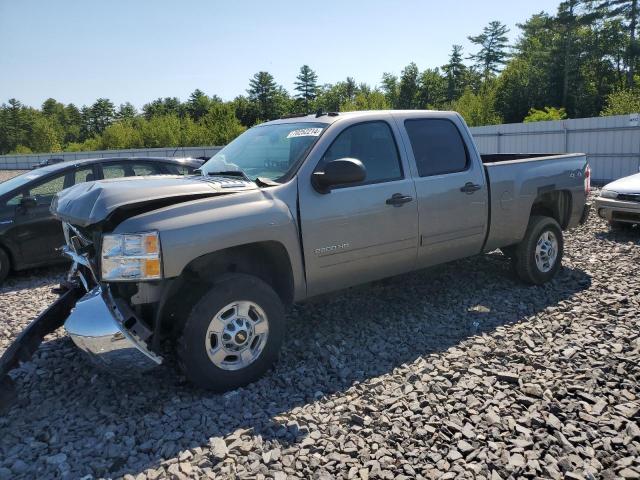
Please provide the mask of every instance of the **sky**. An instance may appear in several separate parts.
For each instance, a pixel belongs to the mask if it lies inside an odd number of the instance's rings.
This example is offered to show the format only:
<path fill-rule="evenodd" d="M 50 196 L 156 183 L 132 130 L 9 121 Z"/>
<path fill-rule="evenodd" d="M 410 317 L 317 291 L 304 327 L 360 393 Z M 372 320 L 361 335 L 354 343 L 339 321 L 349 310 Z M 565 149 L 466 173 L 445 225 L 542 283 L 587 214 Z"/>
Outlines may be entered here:
<path fill-rule="evenodd" d="M 500 20 L 511 28 L 510 39 L 515 40 L 519 33 L 516 24 L 543 10 L 554 14 L 560 0 L 436 0 L 325 0 L 321 2 L 278 0 L 246 1 L 180 0 L 0 0 L 0 103 L 14 97 L 31 106 L 40 106 L 45 99 L 52 97 L 64 103 L 90 104 L 100 97 L 110 98 L 116 105 L 129 101 L 138 107 L 158 97 L 176 96 L 185 101 L 195 88 L 228 100 L 245 93 L 251 76 L 262 69 L 268 71 L 290 92 L 301 65 L 307 64 L 317 72 L 321 84 L 338 82 L 351 75 L 358 83 L 379 84 L 383 72 L 399 73 L 412 60 L 421 70 L 445 64 L 453 44 L 462 44 L 467 55 L 476 50 L 466 37 L 478 34 L 491 20 Z"/>

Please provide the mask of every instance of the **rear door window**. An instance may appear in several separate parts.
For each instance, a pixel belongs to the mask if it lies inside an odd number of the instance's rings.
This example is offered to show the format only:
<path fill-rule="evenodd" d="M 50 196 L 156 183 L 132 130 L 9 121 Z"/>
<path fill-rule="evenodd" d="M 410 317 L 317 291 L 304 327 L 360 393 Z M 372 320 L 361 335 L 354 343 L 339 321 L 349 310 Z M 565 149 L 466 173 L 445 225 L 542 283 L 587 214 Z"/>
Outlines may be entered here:
<path fill-rule="evenodd" d="M 139 176 L 156 175 L 161 173 L 159 168 L 155 165 L 148 163 L 135 163 L 131 165 L 135 176 Z"/>
<path fill-rule="evenodd" d="M 157 166 L 150 163 L 142 162 L 126 162 L 121 163 L 110 163 L 102 165 L 103 177 L 105 179 L 112 179 L 126 177 L 137 176 L 156 175 L 162 173 L 161 169 Z"/>
<path fill-rule="evenodd" d="M 465 171 L 469 165 L 466 147 L 458 129 L 454 123 L 445 119 L 411 119 L 404 122 L 405 127 L 410 140 L 419 175 L 423 177 Z"/>

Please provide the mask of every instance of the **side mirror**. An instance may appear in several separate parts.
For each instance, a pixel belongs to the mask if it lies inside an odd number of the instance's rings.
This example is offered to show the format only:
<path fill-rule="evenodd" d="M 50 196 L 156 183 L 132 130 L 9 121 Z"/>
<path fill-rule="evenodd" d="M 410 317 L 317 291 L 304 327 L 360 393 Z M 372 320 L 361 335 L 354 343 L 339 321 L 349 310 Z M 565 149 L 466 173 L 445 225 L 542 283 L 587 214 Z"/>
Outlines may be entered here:
<path fill-rule="evenodd" d="M 37 206 L 37 201 L 35 197 L 29 196 L 23 196 L 20 200 L 20 206 L 26 209 L 31 208 L 33 208 Z"/>
<path fill-rule="evenodd" d="M 366 169 L 360 160 L 348 158 L 334 160 L 327 163 L 324 167 L 324 171 L 318 171 L 313 173 L 312 179 L 312 183 L 315 189 L 320 193 L 329 193 L 332 186 L 362 182 L 366 177 Z"/>

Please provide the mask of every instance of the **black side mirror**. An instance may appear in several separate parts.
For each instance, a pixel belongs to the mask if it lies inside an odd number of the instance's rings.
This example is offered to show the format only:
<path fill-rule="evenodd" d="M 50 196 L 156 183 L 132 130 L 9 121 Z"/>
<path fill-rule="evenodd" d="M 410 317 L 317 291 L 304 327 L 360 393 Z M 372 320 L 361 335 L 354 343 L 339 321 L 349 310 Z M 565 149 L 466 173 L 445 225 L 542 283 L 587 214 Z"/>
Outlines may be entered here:
<path fill-rule="evenodd" d="M 37 206 L 37 201 L 35 197 L 31 196 L 23 196 L 20 201 L 20 206 L 26 209 L 29 208 L 33 208 Z"/>
<path fill-rule="evenodd" d="M 324 167 L 324 171 L 318 171 L 313 173 L 312 179 L 312 183 L 315 189 L 320 193 L 329 193 L 332 186 L 361 182 L 365 180 L 366 176 L 366 169 L 360 160 L 349 158 L 344 158 L 328 162 Z"/>

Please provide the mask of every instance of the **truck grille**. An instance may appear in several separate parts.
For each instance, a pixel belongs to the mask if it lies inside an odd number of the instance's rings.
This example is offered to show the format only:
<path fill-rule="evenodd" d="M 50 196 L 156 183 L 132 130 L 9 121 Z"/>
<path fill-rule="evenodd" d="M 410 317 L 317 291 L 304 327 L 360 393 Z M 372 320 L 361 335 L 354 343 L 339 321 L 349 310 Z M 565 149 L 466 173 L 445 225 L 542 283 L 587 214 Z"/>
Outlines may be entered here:
<path fill-rule="evenodd" d="M 617 199 L 619 200 L 636 202 L 640 202 L 640 193 L 638 194 L 618 194 Z"/>

